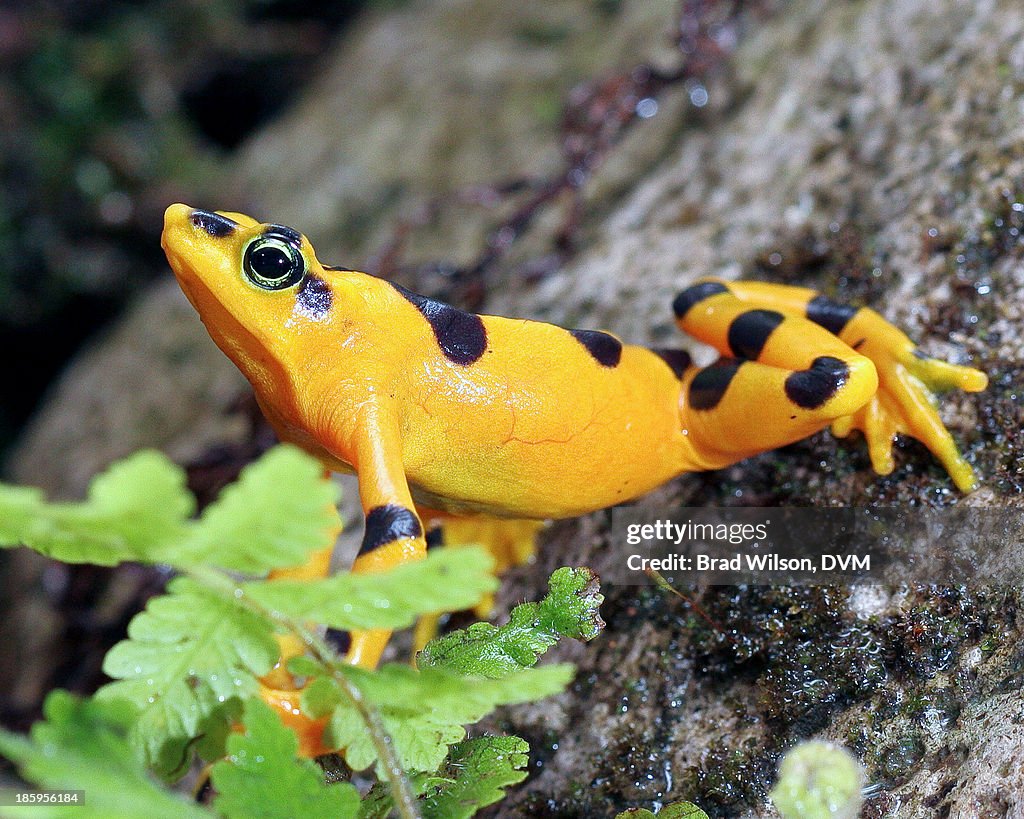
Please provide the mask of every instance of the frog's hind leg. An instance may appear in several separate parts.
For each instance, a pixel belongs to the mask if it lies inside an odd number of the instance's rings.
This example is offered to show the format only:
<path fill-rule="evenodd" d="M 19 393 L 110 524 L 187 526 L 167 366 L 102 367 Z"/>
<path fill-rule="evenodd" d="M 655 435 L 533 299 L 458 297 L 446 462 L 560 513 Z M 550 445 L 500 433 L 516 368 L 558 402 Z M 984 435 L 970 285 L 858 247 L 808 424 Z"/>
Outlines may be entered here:
<path fill-rule="evenodd" d="M 707 368 L 687 371 L 682 378 L 682 420 L 690 445 L 701 467 L 716 468 L 805 437 L 827 426 L 835 419 L 853 413 L 870 400 L 878 385 L 873 363 L 812 321 L 777 310 L 751 308 L 718 282 L 704 282 L 679 294 L 673 305 L 680 329 L 717 349 L 724 356 Z"/>
<path fill-rule="evenodd" d="M 527 563 L 535 553 L 537 534 L 545 523 L 534 520 L 499 519 L 481 515 L 457 515 L 417 506 L 417 511 L 427 532 L 427 548 L 457 548 L 469 546 L 483 546 L 495 560 L 494 574 L 499 575 L 509 568 Z M 417 623 L 414 635 L 414 651 L 418 652 L 437 635 L 440 613 L 421 617 Z M 481 619 L 490 617 L 493 607 L 493 594 L 486 594 L 474 608 L 474 614 Z"/>
<path fill-rule="evenodd" d="M 829 398 L 819 409 L 832 423 L 833 432 L 843 437 L 856 427 L 864 431 L 875 471 L 887 475 L 893 468 L 891 449 L 896 433 L 906 433 L 921 440 L 943 464 L 960 490 L 969 492 L 976 484 L 975 477 L 937 413 L 933 392 L 956 387 L 971 392 L 985 389 L 987 377 L 978 370 L 946 363 L 921 354 L 907 336 L 873 310 L 842 305 L 809 289 L 758 282 L 727 282 L 705 280 L 682 292 L 673 303 L 680 328 L 741 361 L 787 367 L 807 373 L 807 358 L 819 362 L 820 378 L 811 379 L 823 385 L 828 379 L 820 362 L 825 358 L 848 363 L 861 356 L 873 363 L 879 385 L 876 391 L 853 390 L 858 399 L 843 407 Z M 745 390 L 760 423 L 785 422 L 786 418 L 775 418 L 786 406 L 765 393 L 757 403 L 754 385 Z M 835 398 L 850 390 L 852 373 L 836 389 Z M 789 406 L 801 404 L 786 390 Z M 749 371 L 741 380 L 750 381 L 760 377 Z M 742 389 L 729 387 L 729 400 Z M 700 420 L 699 409 L 689 414 Z"/>

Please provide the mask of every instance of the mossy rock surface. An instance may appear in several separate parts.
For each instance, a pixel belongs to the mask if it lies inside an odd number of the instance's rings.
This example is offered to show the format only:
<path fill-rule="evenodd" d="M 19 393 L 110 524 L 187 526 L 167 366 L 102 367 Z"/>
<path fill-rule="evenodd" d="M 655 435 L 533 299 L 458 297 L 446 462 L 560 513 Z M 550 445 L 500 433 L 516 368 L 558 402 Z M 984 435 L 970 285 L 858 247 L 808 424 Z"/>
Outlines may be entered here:
<path fill-rule="evenodd" d="M 983 488 L 962 503 L 1019 507 L 1022 496 L 1021 376 L 1024 371 L 1024 119 L 1024 8 L 1009 0 L 964 3 L 953 0 L 792 0 L 771 16 L 752 21 L 728 68 L 708 83 L 708 105 L 696 110 L 681 90 L 665 94 L 657 117 L 634 128 L 587 188 L 581 253 L 538 283 L 515 276 L 515 262 L 546 249 L 554 218 L 543 222 L 489 278 L 485 311 L 545 318 L 576 327 L 602 327 L 637 342 L 673 343 L 672 295 L 699 276 L 749 277 L 812 286 L 834 296 L 867 302 L 904 328 L 930 353 L 986 369 L 992 382 L 985 394 L 946 396 L 941 411 L 983 480 Z M 560 651 L 581 666 L 574 689 L 554 702 L 508 710 L 494 726 L 523 734 L 534 748 L 533 776 L 496 810 L 498 815 L 599 816 L 685 797 L 715 816 L 773 816 L 765 800 L 781 751 L 812 734 L 849 746 L 866 762 L 868 782 L 883 786 L 864 808 L 867 816 L 1011 816 L 1024 813 L 1020 730 L 1023 659 L 1016 590 L 921 589 L 873 596 L 842 589 L 711 589 L 699 596 L 702 612 L 739 639 L 726 644 L 688 602 L 649 589 L 611 586 L 603 613 L 610 627 L 597 642 Z M 673 3 L 578 4 L 482 2 L 415 4 L 367 15 L 341 43 L 299 105 L 242 149 L 225 173 L 226 202 L 194 203 L 243 209 L 305 230 L 326 262 L 363 265 L 388 236 L 396 216 L 449 187 L 550 172 L 558 164 L 558 103 L 576 80 L 650 59 L 672 59 L 663 45 L 673 14 Z M 20 448 L 14 475 L 73 495 L 96 465 L 147 441 L 190 453 L 235 379 L 182 303 L 160 290 L 69 375 Z M 862 440 L 820 436 L 718 472 L 682 478 L 654 495 L 666 504 L 941 505 L 959 500 L 948 479 L 919 444 L 901 443 L 893 476 L 872 474 Z M 606 568 L 622 557 L 607 539 L 609 516 L 599 514 L 550 528 L 537 563 L 510 573 L 498 604 L 539 597 L 553 568 L 568 564 Z M 408 248 L 409 259 L 463 262 L 477 253 L 491 213 L 445 210 Z M 187 367 L 198 421 L 180 416 L 174 401 L 141 401 L 144 391 L 159 395 Z M 143 343 L 149 326 L 170 314 L 181 339 L 161 353 Z M 102 400 L 137 409 L 129 421 L 105 410 Z M 82 402 L 91 400 L 90 428 L 83 436 Z M 148 366 L 145 391 L 130 367 Z M 205 348 L 184 362 L 173 351 Z"/>

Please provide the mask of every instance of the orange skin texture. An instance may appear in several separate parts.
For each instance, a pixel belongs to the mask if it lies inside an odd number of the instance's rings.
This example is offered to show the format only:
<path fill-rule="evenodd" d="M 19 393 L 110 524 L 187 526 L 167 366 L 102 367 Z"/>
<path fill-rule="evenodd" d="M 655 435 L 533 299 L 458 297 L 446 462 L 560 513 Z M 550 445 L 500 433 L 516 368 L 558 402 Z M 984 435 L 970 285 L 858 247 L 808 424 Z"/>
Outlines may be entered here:
<path fill-rule="evenodd" d="M 974 392 L 986 386 L 984 373 L 922 356 L 904 334 L 868 308 L 857 309 L 836 335 L 808 318 L 814 290 L 763 283 L 704 282 L 712 291 L 676 317 L 680 328 L 729 356 L 733 323 L 751 312 L 777 314 L 779 322 L 755 353 L 743 358 L 717 403 L 705 408 L 692 399 L 691 386 L 702 372 L 693 365 L 678 373 L 645 347 L 623 344 L 618 362 L 610 366 L 563 328 L 531 320 L 480 316 L 487 343 L 474 360 L 460 363 L 442 349 L 439 333 L 412 299 L 387 281 L 366 274 L 322 266 L 307 238 L 288 229 L 304 270 L 302 278 L 279 290 L 258 286 L 245 271 L 246 254 L 275 229 L 240 213 L 195 211 L 186 205 L 172 205 L 166 212 L 162 244 L 177 279 L 216 343 L 251 382 L 260 405 L 281 439 L 305 448 L 331 469 L 358 473 L 363 511 L 401 510 L 408 525 L 392 538 L 364 546 L 353 570 L 375 571 L 424 556 L 424 507 L 448 514 L 536 520 L 571 517 L 632 499 L 684 472 L 718 468 L 805 437 L 831 424 L 837 435 L 863 429 L 876 472 L 893 471 L 892 444 L 897 432 L 920 438 L 943 463 L 962 492 L 973 489 L 977 480 L 936 413 L 931 391 L 956 387 Z M 790 377 L 804 372 L 823 356 L 846 370 L 821 403 L 797 405 L 789 396 Z M 370 666 L 377 663 L 388 632 L 354 633 L 349 660 Z M 309 282 L 319 286 L 319 301 L 302 296 Z M 220 229 L 205 228 L 202 219 L 219 221 Z"/>
<path fill-rule="evenodd" d="M 579 342 L 561 328 L 535 321 L 484 316 L 489 349 L 477 363 L 463 367 L 446 359 L 422 313 L 387 282 L 359 272 L 323 270 L 307 240 L 302 243 L 311 270 L 330 285 L 334 308 L 322 321 L 307 316 L 297 305 L 294 291 L 267 292 L 248 283 L 238 271 L 243 248 L 264 226 L 238 214 L 226 214 L 245 227 L 232 236 L 216 240 L 188 223 L 186 206 L 168 212 L 163 244 L 180 283 L 218 345 L 252 382 L 258 401 L 281 438 L 307 448 L 335 470 L 359 469 L 360 440 L 370 432 L 366 417 L 373 416 L 396 450 L 413 492 L 444 510 L 482 512 L 503 517 L 548 519 L 570 517 L 634 498 L 682 472 L 705 468 L 680 428 L 679 381 L 661 360 L 646 348 L 624 345 L 620 366 L 601 367 Z"/>

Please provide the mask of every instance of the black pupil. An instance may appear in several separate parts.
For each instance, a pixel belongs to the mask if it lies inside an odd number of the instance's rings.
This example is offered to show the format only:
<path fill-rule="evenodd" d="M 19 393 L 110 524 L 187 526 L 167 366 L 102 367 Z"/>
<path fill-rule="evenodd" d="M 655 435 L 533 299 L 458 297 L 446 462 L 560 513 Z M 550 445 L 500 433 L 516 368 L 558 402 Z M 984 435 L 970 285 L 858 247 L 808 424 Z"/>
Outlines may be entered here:
<path fill-rule="evenodd" d="M 269 281 L 275 281 L 287 277 L 291 271 L 292 265 L 292 259 L 285 251 L 277 247 L 263 247 L 252 252 L 250 256 L 250 267 L 258 275 Z"/>

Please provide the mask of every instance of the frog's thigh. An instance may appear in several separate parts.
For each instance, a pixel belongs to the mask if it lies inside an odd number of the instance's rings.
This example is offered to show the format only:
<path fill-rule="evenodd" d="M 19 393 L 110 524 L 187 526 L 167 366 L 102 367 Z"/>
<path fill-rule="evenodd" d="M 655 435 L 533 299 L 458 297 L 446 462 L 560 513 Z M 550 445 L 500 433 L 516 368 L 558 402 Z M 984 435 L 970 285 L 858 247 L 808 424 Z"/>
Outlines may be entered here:
<path fill-rule="evenodd" d="M 709 281 L 697 284 L 679 294 L 673 303 L 677 324 L 684 332 L 712 346 L 725 357 L 751 361 L 796 372 L 811 370 L 819 359 L 830 358 L 843 363 L 852 370 L 871 368 L 870 362 L 832 332 L 796 311 L 795 305 L 778 303 L 769 309 L 756 302 L 745 301 L 732 292 L 733 282 L 728 288 L 722 283 Z M 812 293 L 799 288 L 782 288 L 803 293 Z"/>

